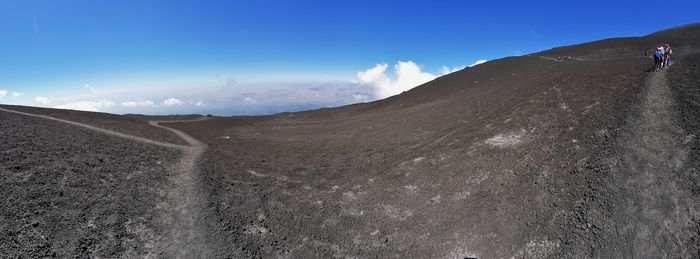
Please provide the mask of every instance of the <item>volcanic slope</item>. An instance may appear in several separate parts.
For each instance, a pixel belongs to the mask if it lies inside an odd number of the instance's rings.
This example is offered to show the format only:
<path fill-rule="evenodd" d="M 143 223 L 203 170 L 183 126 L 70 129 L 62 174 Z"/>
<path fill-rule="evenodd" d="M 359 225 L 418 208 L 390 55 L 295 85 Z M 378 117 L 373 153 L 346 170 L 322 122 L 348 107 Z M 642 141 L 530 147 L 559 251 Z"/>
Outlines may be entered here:
<path fill-rule="evenodd" d="M 209 208 L 205 216 L 214 255 L 241 257 L 435 257 L 459 258 L 544 257 L 699 257 L 698 148 L 698 54 L 700 50 L 700 25 L 694 24 L 639 37 L 609 39 L 497 60 L 449 74 L 394 97 L 372 103 L 262 117 L 232 117 L 185 124 L 171 124 L 207 144 L 200 175 Z M 644 50 L 665 43 L 674 45 L 674 63 L 664 72 L 651 72 L 652 59 L 643 56 Z"/>
<path fill-rule="evenodd" d="M 201 202 L 193 179 L 196 163 L 206 146 L 180 131 L 159 125 L 170 121 L 148 121 L 151 132 L 159 128 L 173 133 L 187 142 L 187 146 L 158 141 L 78 122 L 57 118 L 56 113 L 67 113 L 63 110 L 37 109 L 29 107 L 5 106 L 12 109 L 0 108 L 3 155 L 1 185 L 4 198 L 1 229 L 5 230 L 0 238 L 0 251 L 4 256 L 55 257 L 165 257 L 188 258 L 209 255 L 203 240 L 199 216 Z M 96 113 L 72 112 L 95 124 L 105 123 L 114 124 L 115 116 Z M 144 127 L 123 118 L 124 132 Z M 173 152 L 182 152 L 180 159 L 174 160 Z M 29 110 L 50 115 L 23 112 L 16 110 Z M 205 117 L 178 122 L 201 121 Z M 160 149 L 146 148 L 151 145 Z"/>
<path fill-rule="evenodd" d="M 0 111 L 2 192 L 4 197 L 0 235 L 0 253 L 10 256 L 175 257 L 353 257 L 484 258 L 649 257 L 700 258 L 700 175 L 700 143 L 696 137 L 700 132 L 700 24 L 692 24 L 640 37 L 609 39 L 497 60 L 455 72 L 385 100 L 337 108 L 259 117 L 216 117 L 208 120 L 149 124 L 148 120 L 172 120 L 131 115 L 126 116 L 9 106 L 4 107 L 73 120 L 162 143 L 154 146 L 49 120 Z M 651 72 L 651 59 L 642 55 L 645 50 L 663 43 L 672 43 L 675 52 L 673 64 L 663 72 Z M 171 166 L 186 158 L 189 175 L 171 174 Z M 189 146 L 186 153 L 166 146 Z"/>

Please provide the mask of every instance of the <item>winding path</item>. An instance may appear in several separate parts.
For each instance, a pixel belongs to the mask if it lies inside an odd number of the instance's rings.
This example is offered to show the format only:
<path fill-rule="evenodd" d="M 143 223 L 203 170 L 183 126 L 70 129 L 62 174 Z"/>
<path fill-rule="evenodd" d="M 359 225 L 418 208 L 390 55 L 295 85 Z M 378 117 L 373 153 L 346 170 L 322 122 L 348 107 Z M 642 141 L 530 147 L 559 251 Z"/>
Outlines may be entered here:
<path fill-rule="evenodd" d="M 207 116 L 190 120 L 158 121 L 148 121 L 150 125 L 171 131 L 187 142 L 190 145 L 180 145 L 152 140 L 90 125 L 54 117 L 11 110 L 0 107 L 1 111 L 56 121 L 85 128 L 105 134 L 153 145 L 181 150 L 182 156 L 177 163 L 168 169 L 171 173 L 173 186 L 167 193 L 167 202 L 169 206 L 167 215 L 163 215 L 163 225 L 170 227 L 164 244 L 160 244 L 167 258 L 206 258 L 211 253 L 205 242 L 205 236 L 201 228 L 196 225 L 200 217 L 200 213 L 196 206 L 201 204 L 194 177 L 197 162 L 206 149 L 205 144 L 179 130 L 164 126 L 159 123 L 184 122 L 192 122 L 206 120 Z"/>
<path fill-rule="evenodd" d="M 199 200 L 200 196 L 197 191 L 196 184 L 193 178 L 196 168 L 196 164 L 206 148 L 205 144 L 179 130 L 172 128 L 160 125 L 160 123 L 178 122 L 192 122 L 205 120 L 208 117 L 204 117 L 191 120 L 169 121 L 149 121 L 150 125 L 168 130 L 174 133 L 187 142 L 190 146 L 181 146 L 183 155 L 176 165 L 172 169 L 175 173 L 172 179 L 176 188 L 171 188 L 167 195 L 167 199 L 170 204 L 171 211 L 168 224 L 171 228 L 170 239 L 167 243 L 166 250 L 170 255 L 169 257 L 182 258 L 206 258 L 210 256 L 210 251 L 206 245 L 205 234 L 201 230 L 202 228 L 196 225 L 200 220 L 200 211 L 197 206 L 204 203 Z"/>

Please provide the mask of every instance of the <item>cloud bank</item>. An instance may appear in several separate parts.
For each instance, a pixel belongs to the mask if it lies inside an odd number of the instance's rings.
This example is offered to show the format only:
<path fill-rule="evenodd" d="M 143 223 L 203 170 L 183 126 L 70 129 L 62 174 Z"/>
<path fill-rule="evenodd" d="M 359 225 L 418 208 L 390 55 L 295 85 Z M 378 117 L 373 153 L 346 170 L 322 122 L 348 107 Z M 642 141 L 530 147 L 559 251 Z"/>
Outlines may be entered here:
<path fill-rule="evenodd" d="M 127 107 L 156 107 L 155 103 L 153 101 L 147 100 L 143 100 L 145 101 L 126 101 L 121 103 L 122 106 Z"/>
<path fill-rule="evenodd" d="M 35 102 L 40 104 L 45 105 L 51 102 L 49 100 L 47 97 L 41 96 L 36 96 L 34 99 Z"/>
<path fill-rule="evenodd" d="M 418 65 L 412 61 L 398 61 L 394 68 L 394 76 L 387 73 L 388 64 L 384 63 L 375 65 L 374 67 L 364 71 L 359 71 L 356 76 L 358 83 L 373 87 L 375 91 L 374 94 L 376 98 L 381 99 L 392 96 L 411 89 L 417 86 L 433 80 L 439 76 L 445 75 L 466 68 L 463 66 L 450 69 L 449 67 L 443 66 L 438 76 L 425 71 Z M 487 60 L 479 60 L 468 67 L 472 67 L 487 62 Z"/>
<path fill-rule="evenodd" d="M 53 106 L 55 107 L 53 108 L 64 109 L 77 110 L 86 111 L 99 112 L 110 107 L 114 105 L 114 103 L 110 101 L 106 100 L 94 100 L 92 101 L 82 101 L 72 102 L 60 105 Z"/>
<path fill-rule="evenodd" d="M 484 59 L 480 60 L 474 61 L 476 62 L 468 66 L 471 67 L 482 64 L 487 62 L 489 60 L 485 60 Z"/>
<path fill-rule="evenodd" d="M 382 63 L 355 73 L 356 80 L 283 82 L 267 81 L 237 81 L 229 76 L 177 84 L 170 81 L 158 81 L 124 87 L 101 83 L 101 87 L 97 89 L 88 84 L 79 85 L 71 94 L 45 93 L 52 98 L 36 95 L 33 100 L 34 105 L 67 109 L 119 113 L 164 114 L 188 114 L 192 113 L 226 115 L 259 115 L 333 107 L 363 102 L 369 102 L 395 95 L 430 81 L 438 77 L 464 69 L 469 66 L 446 67 L 432 73 L 427 71 L 414 61 L 397 61 L 394 65 Z M 32 103 L 31 97 L 23 98 L 24 93 L 10 90 L 16 89 L 1 89 L 0 98 L 12 97 L 9 101 L 18 103 L 27 102 Z M 482 64 L 487 60 L 477 60 L 471 66 Z M 173 93 L 177 93 L 177 97 L 172 97 Z"/>
<path fill-rule="evenodd" d="M 163 101 L 162 105 L 167 106 L 178 106 L 183 104 L 183 102 L 176 98 L 172 97 Z"/>
<path fill-rule="evenodd" d="M 394 75 L 392 76 L 387 75 L 388 64 L 378 64 L 374 67 L 357 73 L 357 81 L 361 84 L 369 85 L 375 88 L 375 96 L 381 99 L 398 94 L 404 91 L 410 90 L 414 87 L 430 81 L 438 77 L 428 72 L 421 71 L 423 69 L 412 61 L 398 61 L 396 65 L 394 65 Z"/>
<path fill-rule="evenodd" d="M 450 69 L 449 67 L 445 66 L 443 66 L 440 71 L 441 75 L 444 75 L 449 74 L 455 72 L 456 72 L 465 68 L 467 67 L 463 66 L 461 67 L 457 67 Z"/>
<path fill-rule="evenodd" d="M 8 90 L 4 89 L 0 89 L 0 98 L 3 98 L 8 96 L 8 95 L 14 98 L 20 97 L 21 96 L 25 94 L 21 92 L 14 91 L 10 93 Z"/>

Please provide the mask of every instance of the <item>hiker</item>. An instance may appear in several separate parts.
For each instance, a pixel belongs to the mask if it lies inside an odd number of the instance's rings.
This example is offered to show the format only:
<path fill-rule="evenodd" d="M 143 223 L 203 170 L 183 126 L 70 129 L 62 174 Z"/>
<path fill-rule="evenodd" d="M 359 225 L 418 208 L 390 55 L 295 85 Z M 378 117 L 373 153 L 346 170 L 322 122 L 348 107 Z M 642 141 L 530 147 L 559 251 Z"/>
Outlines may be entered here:
<path fill-rule="evenodd" d="M 652 48 L 645 50 L 645 54 L 644 55 L 646 56 L 653 57 L 655 50 L 655 48 Z"/>
<path fill-rule="evenodd" d="M 644 51 L 644 56 L 649 57 L 650 57 L 654 58 L 655 48 L 650 48 L 652 49 L 648 49 Z M 656 60 L 654 63 L 654 69 L 656 66 Z"/>
<path fill-rule="evenodd" d="M 656 71 L 660 70 L 661 66 L 661 62 L 662 54 L 661 47 L 659 47 L 654 50 L 654 59 L 655 63 L 654 68 Z"/>
<path fill-rule="evenodd" d="M 672 50 L 669 44 L 667 44 L 664 46 L 665 50 L 664 63 L 664 67 L 669 65 L 672 52 Z"/>
<path fill-rule="evenodd" d="M 665 64 L 666 51 L 664 47 L 662 46 L 664 45 L 660 46 L 661 53 L 661 57 L 660 62 L 661 62 L 660 66 L 661 64 L 661 69 L 665 68 L 664 64 Z"/>

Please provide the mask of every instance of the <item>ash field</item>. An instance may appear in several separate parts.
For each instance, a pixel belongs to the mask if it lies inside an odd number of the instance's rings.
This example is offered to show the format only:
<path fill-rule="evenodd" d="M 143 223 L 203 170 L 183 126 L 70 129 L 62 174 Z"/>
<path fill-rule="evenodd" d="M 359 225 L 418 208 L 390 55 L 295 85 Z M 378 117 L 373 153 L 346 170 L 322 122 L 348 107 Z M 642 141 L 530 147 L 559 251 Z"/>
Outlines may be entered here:
<path fill-rule="evenodd" d="M 253 117 L 154 116 L 120 115 L 4 105 L 0 105 L 0 252 L 3 258 L 71 257 L 182 258 L 549 258 L 573 257 L 636 258 L 700 258 L 700 24 L 691 24 L 640 37 L 609 39 L 492 61 L 443 76 L 396 96 L 374 102 L 327 109 Z M 659 72 L 650 71 L 653 62 L 643 51 L 668 42 L 675 48 L 671 66 Z"/>

